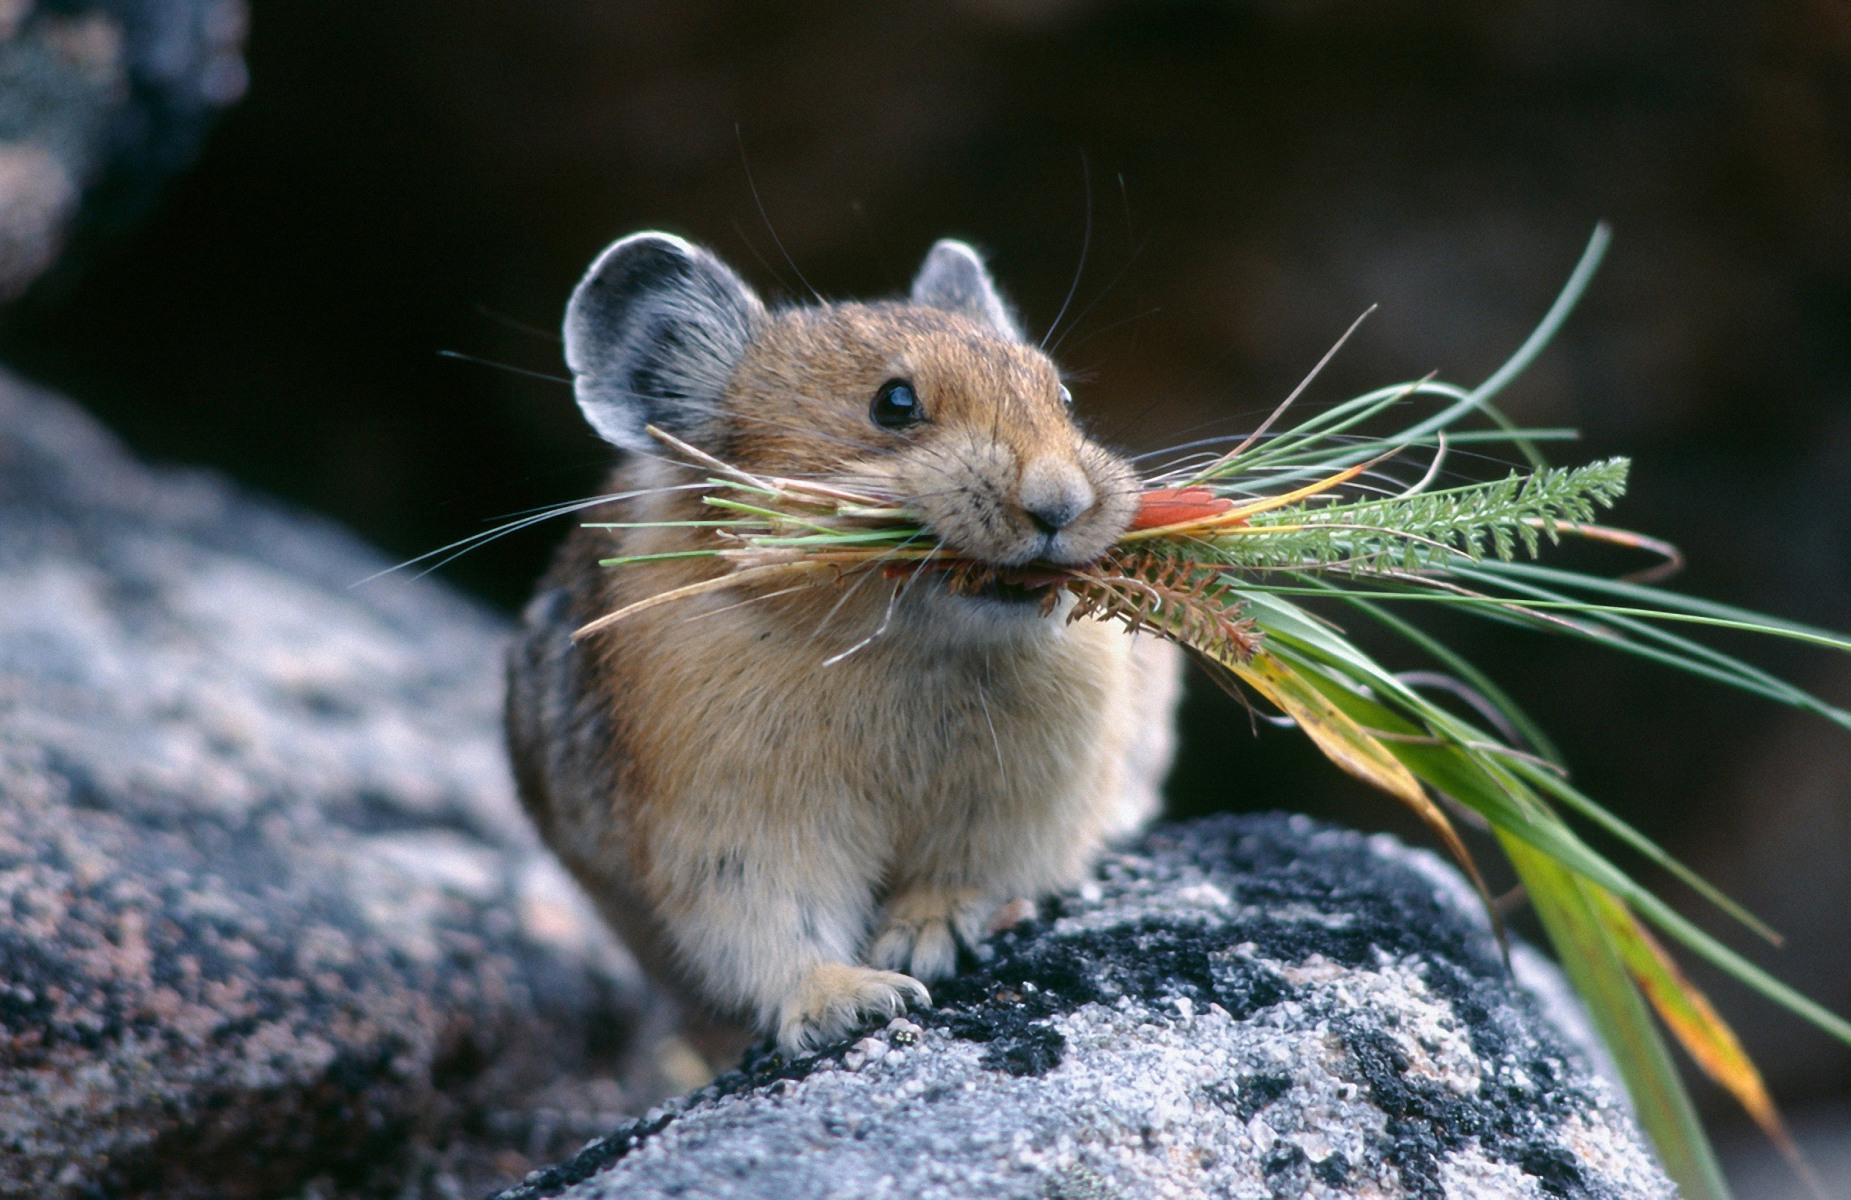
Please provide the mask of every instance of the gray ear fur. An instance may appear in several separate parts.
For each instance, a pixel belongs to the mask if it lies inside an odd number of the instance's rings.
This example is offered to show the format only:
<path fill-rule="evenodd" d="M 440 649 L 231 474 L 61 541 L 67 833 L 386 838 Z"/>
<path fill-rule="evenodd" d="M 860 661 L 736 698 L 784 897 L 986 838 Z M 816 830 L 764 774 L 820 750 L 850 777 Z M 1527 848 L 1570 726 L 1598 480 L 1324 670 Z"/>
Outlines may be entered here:
<path fill-rule="evenodd" d="M 656 449 L 657 443 L 643 431 L 651 423 L 683 436 L 698 435 L 703 424 L 717 415 L 720 396 L 764 313 L 762 302 L 733 271 L 708 252 L 668 233 L 642 232 L 617 240 L 600 255 L 574 290 L 568 305 L 563 329 L 566 359 L 574 375 L 576 397 L 591 426 L 606 440 L 627 449 Z"/>
<path fill-rule="evenodd" d="M 913 303 L 950 311 L 993 326 L 1002 335 L 1016 341 L 1024 340 L 1010 307 L 997 290 L 979 254 L 966 243 L 953 239 L 941 239 L 932 247 L 912 285 L 910 296 Z"/>

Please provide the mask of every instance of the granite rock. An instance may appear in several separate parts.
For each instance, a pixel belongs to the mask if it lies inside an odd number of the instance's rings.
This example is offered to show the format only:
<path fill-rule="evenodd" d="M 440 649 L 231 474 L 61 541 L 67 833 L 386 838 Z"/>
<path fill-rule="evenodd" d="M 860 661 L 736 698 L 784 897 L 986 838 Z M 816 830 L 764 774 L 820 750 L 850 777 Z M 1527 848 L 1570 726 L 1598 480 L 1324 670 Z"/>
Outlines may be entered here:
<path fill-rule="evenodd" d="M 0 375 L 0 1196 L 443 1195 L 511 1180 L 635 1110 L 617 1071 L 645 994 L 640 977 L 518 814 L 499 741 L 500 621 L 434 584 L 395 576 L 352 587 L 388 564 L 339 529 L 254 498 L 207 474 L 141 467 L 87 417 L 61 400 Z"/>
<path fill-rule="evenodd" d="M 1144 1200 L 1155 1198 L 1498 1197 L 1502 1200 L 1671 1198 L 1674 1194 L 1613 1091 L 1592 1070 L 1559 975 L 1528 947 L 1515 947 L 1513 983 L 1469 889 L 1431 855 L 1291 816 L 1224 817 L 1156 830 L 1136 849 L 1107 858 L 1096 880 L 983 947 L 985 960 L 935 992 L 936 1005 L 811 1058 L 749 1057 L 744 1068 L 615 1132 L 559 1166 L 535 1173 L 499 1200 L 828 1197 Z"/>

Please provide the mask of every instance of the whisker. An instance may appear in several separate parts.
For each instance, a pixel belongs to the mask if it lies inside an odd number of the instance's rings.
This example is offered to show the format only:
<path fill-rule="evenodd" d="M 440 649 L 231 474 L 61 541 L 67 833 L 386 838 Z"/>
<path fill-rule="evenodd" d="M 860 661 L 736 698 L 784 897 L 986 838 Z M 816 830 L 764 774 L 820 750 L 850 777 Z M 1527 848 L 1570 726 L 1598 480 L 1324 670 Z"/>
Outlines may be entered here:
<path fill-rule="evenodd" d="M 667 491 L 688 490 L 706 485 L 675 485 L 600 496 L 549 506 L 534 510 L 514 521 L 466 537 L 376 572 L 348 586 L 354 588 L 439 556 L 445 556 L 415 574 L 411 578 L 422 578 L 468 552 L 489 542 L 553 518 L 589 508 Z"/>
<path fill-rule="evenodd" d="M 1073 343 L 1076 349 L 1086 344 L 1096 338 L 1124 325 L 1160 314 L 1166 310 L 1161 306 L 1154 306 L 1134 314 L 1119 319 L 1094 329 Z M 1091 309 L 1091 304 L 1076 319 L 1068 334 L 1063 334 L 1061 339 L 1056 342 L 1051 351 L 1058 351 L 1073 327 L 1077 328 Z M 1108 286 L 1107 291 L 1122 277 L 1123 269 Z M 1107 294 L 1102 292 L 1101 299 Z"/>
<path fill-rule="evenodd" d="M 473 307 L 477 314 L 489 320 L 519 332 L 558 344 L 563 342 L 563 337 L 556 331 L 522 321 L 491 309 L 486 304 L 478 304 Z"/>
<path fill-rule="evenodd" d="M 849 588 L 818 624 L 813 636 L 820 637 L 834 618 L 853 595 L 871 578 L 879 573 L 872 569 L 884 561 L 890 559 L 895 552 L 918 540 L 921 535 L 914 534 L 882 554 L 868 559 L 869 569 Z"/>
<path fill-rule="evenodd" d="M 820 666 L 827 667 L 844 660 L 881 637 L 887 630 L 891 623 L 899 595 L 900 589 L 896 586 L 890 594 L 884 617 L 874 631 L 847 649 L 824 660 Z"/>
<path fill-rule="evenodd" d="M 755 203 L 768 232 L 777 248 L 799 280 L 819 304 L 827 304 L 825 298 L 805 277 L 775 231 L 752 175 L 743 139 L 742 127 L 735 122 L 735 133 L 741 156 L 742 167 Z"/>
<path fill-rule="evenodd" d="M 1006 773 L 1000 742 L 988 704 L 982 679 L 975 680 L 977 695 L 991 735 L 999 770 Z M 989 668 L 989 656 L 986 650 L 986 673 Z"/>
<path fill-rule="evenodd" d="M 1048 339 L 1059 326 L 1075 295 L 1083 274 L 1093 229 L 1093 206 L 1090 167 L 1083 150 L 1081 160 L 1083 171 L 1084 205 L 1084 226 L 1082 246 L 1075 275 L 1065 299 L 1048 329 L 1038 343 L 1038 347 L 1045 350 Z"/>
<path fill-rule="evenodd" d="M 1176 453 L 1187 450 L 1233 442 L 1253 435 L 1239 433 L 1202 438 L 1149 451 L 1128 457 L 1128 461 L 1139 462 L 1159 455 Z M 1222 420 L 1236 418 L 1223 418 L 1194 427 L 1199 428 L 1218 423 Z M 1264 437 L 1273 438 L 1287 436 L 1282 433 L 1266 433 Z"/>
<path fill-rule="evenodd" d="M 512 374 L 553 383 L 570 385 L 574 382 L 571 377 L 559 376 L 513 365 L 453 350 L 444 349 L 436 351 L 437 357 L 450 359 L 489 367 Z"/>
<path fill-rule="evenodd" d="M 814 586 L 812 582 L 806 581 L 796 585 L 766 593 L 752 595 L 734 603 L 686 617 L 682 622 L 684 624 L 729 612 L 748 605 L 786 595 L 808 590 Z"/>
<path fill-rule="evenodd" d="M 1148 243 L 1148 234 L 1100 292 L 1075 318 L 1071 325 L 1056 339 L 1048 351 L 1050 355 L 1057 352 L 1068 337 L 1083 323 L 1086 318 L 1112 291 L 1134 264 Z M 1122 320 L 1110 324 L 1088 336 L 1089 338 L 1124 323 Z M 1161 309 L 1153 309 L 1139 315 L 1147 316 Z M 1084 343 L 1086 339 L 1082 339 L 1076 346 Z"/>

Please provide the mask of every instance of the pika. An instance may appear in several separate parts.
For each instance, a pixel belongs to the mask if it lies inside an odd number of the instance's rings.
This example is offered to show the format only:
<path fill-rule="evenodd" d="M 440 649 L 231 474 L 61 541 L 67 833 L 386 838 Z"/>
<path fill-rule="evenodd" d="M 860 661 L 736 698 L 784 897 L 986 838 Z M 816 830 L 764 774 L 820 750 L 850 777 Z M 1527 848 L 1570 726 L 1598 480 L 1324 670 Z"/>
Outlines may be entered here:
<path fill-rule="evenodd" d="M 964 595 L 933 572 L 793 591 L 742 585 L 655 607 L 575 644 L 573 630 L 630 602 L 725 571 L 713 558 L 664 558 L 611 570 L 599 559 L 697 548 L 716 535 L 702 521 L 702 472 L 672 462 L 644 429 L 650 423 L 746 470 L 877 490 L 905 504 L 960 555 L 995 565 L 1092 561 L 1128 528 L 1138 485 L 1129 464 L 1082 433 L 1055 365 L 1026 339 L 975 250 L 953 239 L 934 245 L 904 300 L 768 308 L 728 266 L 688 241 L 651 231 L 611 244 L 573 291 L 563 329 L 578 404 L 598 435 L 627 452 L 593 521 L 655 527 L 575 529 L 540 585 L 511 650 L 506 726 L 521 797 L 539 830 L 655 978 L 706 1018 L 772 1035 L 787 1053 L 812 1049 L 929 998 L 926 984 L 953 973 L 960 947 L 975 947 L 1001 907 L 1079 882 L 1106 841 L 1134 830 L 1154 813 L 1171 756 L 1181 657 L 1169 643 L 1048 608 L 1032 587 L 998 584 Z"/>

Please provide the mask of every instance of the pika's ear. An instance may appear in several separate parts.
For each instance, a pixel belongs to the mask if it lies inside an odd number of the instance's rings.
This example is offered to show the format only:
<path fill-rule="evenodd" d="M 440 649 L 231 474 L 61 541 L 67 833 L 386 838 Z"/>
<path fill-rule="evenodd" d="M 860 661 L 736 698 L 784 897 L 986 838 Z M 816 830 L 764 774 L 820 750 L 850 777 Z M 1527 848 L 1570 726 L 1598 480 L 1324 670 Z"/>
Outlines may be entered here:
<path fill-rule="evenodd" d="M 628 449 L 656 448 L 643 428 L 650 423 L 698 441 L 702 426 L 717 416 L 720 396 L 765 311 L 760 300 L 732 270 L 710 253 L 670 234 L 644 231 L 619 240 L 603 251 L 574 290 L 568 305 L 563 329 L 566 359 L 574 375 L 576 397 L 591 426 L 606 440 Z"/>
<path fill-rule="evenodd" d="M 942 239 L 932 247 L 912 285 L 910 297 L 913 303 L 950 311 L 993 326 L 1002 335 L 1016 341 L 1024 340 L 1011 308 L 998 291 L 978 253 L 966 243 L 953 239 Z"/>

